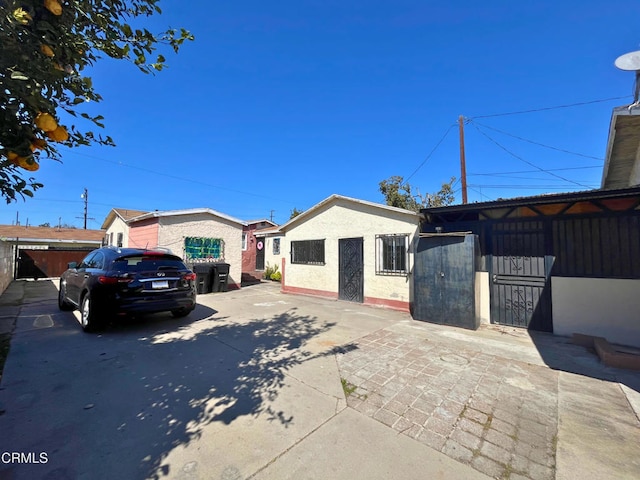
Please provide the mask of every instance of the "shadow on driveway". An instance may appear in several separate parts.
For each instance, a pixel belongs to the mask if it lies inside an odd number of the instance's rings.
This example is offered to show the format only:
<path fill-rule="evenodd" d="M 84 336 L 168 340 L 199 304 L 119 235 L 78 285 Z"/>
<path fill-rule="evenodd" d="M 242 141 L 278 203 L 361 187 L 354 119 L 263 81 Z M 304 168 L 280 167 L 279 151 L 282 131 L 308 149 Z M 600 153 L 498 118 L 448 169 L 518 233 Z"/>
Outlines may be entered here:
<path fill-rule="evenodd" d="M 263 318 L 235 321 L 230 318 L 216 317 L 216 311 L 200 304 L 190 317 L 174 319 L 168 314 L 151 315 L 131 323 L 116 322 L 97 334 L 84 334 L 70 312 L 57 312 L 56 288 L 22 308 L 18 323 L 31 321 L 37 315 L 50 315 L 54 325 L 50 328 L 16 329 L 0 392 L 0 399 L 7 409 L 0 417 L 0 431 L 8 433 L 0 443 L 0 450 L 48 452 L 47 465 L 0 465 L 0 477 L 19 478 L 157 478 L 175 474 L 162 462 L 174 448 L 200 438 L 205 427 L 212 424 L 229 425 L 241 416 L 260 416 L 287 428 L 295 421 L 292 413 L 271 407 L 282 387 L 288 370 L 309 359 L 336 353 L 336 349 L 313 355 L 304 346 L 313 338 L 331 329 L 336 323 L 322 322 L 315 317 L 299 314 L 296 308 Z"/>

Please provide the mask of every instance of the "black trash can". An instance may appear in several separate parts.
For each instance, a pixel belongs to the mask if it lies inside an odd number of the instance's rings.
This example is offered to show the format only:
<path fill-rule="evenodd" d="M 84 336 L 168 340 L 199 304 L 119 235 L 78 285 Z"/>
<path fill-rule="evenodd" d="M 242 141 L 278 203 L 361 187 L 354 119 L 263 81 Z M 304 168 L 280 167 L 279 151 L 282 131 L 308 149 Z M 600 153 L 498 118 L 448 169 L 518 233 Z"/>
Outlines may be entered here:
<path fill-rule="evenodd" d="M 224 263 L 215 263 L 213 267 L 213 279 L 212 292 L 224 292 L 228 291 L 228 280 L 230 264 Z"/>
<path fill-rule="evenodd" d="M 212 281 L 212 264 L 193 264 L 193 271 L 196 275 L 196 279 L 197 293 L 202 294 L 211 293 Z"/>

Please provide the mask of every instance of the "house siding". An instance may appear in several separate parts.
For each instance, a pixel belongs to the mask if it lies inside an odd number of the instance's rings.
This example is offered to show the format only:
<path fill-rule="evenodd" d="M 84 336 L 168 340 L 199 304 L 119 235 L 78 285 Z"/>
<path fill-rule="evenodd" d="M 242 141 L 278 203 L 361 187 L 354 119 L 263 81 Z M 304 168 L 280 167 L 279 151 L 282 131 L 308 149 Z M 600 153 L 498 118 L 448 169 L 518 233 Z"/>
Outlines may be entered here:
<path fill-rule="evenodd" d="M 130 246 L 129 243 L 129 227 L 122 218 L 116 216 L 111 224 L 106 231 L 106 237 L 108 240 L 108 244 L 113 246 L 117 246 L 117 240 L 118 234 L 122 234 L 123 238 L 122 243 L 122 247 L 126 248 Z"/>
<path fill-rule="evenodd" d="M 401 276 L 376 275 L 376 261 L 375 236 L 382 234 L 409 234 L 408 271 L 411 272 L 413 268 L 412 246 L 418 230 L 418 218 L 413 216 L 343 199 L 339 200 L 325 206 L 308 218 L 287 229 L 281 244 L 281 255 L 286 258 L 285 277 L 283 291 L 289 293 L 302 293 L 337 298 L 339 293 L 339 240 L 347 238 L 363 238 L 363 291 L 365 304 L 384 306 L 409 312 L 411 300 L 411 275 Z M 325 239 L 325 265 L 291 264 L 291 242 Z"/>
<path fill-rule="evenodd" d="M 158 228 L 158 240 L 160 245 L 170 249 L 175 253 L 185 258 L 184 239 L 190 237 L 221 238 L 224 242 L 224 248 L 223 253 L 225 262 L 230 264 L 230 270 L 228 284 L 229 288 L 239 288 L 241 283 L 242 269 L 242 226 L 224 219 L 207 214 L 196 214 L 187 216 L 174 216 L 160 217 Z"/>
<path fill-rule="evenodd" d="M 128 244 L 128 247 L 133 248 L 150 248 L 160 246 L 170 248 L 162 244 L 158 235 L 159 227 L 159 223 L 157 218 L 153 218 L 151 219 L 143 220 L 130 225 Z M 179 253 L 182 250 L 178 250 Z"/>

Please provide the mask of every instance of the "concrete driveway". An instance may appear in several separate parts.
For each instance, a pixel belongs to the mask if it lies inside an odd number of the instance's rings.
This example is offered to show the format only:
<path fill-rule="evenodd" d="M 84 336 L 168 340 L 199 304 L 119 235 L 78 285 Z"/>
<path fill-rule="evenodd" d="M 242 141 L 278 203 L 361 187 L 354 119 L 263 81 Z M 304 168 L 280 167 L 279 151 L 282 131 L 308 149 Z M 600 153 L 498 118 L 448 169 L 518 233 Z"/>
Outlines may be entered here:
<path fill-rule="evenodd" d="M 407 314 L 342 302 L 280 294 L 278 284 L 264 283 L 236 291 L 198 296 L 199 307 L 185 320 L 161 314 L 130 324 L 114 324 L 99 334 L 83 334 L 72 313 L 57 311 L 55 281 L 14 282 L 0 299 L 0 325 L 16 324 L 0 390 L 0 479 L 255 479 L 522 478 L 638 478 L 640 474 L 640 429 L 634 407 L 640 387 L 639 374 L 602 367 L 590 353 L 555 336 L 532 336 L 521 330 L 486 328 L 473 332 L 412 321 Z"/>

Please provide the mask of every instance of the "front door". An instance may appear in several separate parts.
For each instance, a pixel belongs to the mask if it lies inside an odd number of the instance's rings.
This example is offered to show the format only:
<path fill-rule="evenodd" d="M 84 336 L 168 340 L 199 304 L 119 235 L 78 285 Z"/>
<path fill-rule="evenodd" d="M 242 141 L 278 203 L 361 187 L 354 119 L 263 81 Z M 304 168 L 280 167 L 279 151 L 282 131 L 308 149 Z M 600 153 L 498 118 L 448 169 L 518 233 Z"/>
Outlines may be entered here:
<path fill-rule="evenodd" d="M 363 238 L 339 239 L 339 299 L 348 301 L 361 303 L 364 301 L 363 286 Z"/>
<path fill-rule="evenodd" d="M 256 270 L 264 270 L 265 266 L 265 238 L 256 238 Z"/>
<path fill-rule="evenodd" d="M 542 222 L 532 221 L 494 224 L 492 232 L 492 246 L 493 250 L 491 287 L 491 321 L 498 324 L 522 327 L 542 331 L 552 331 L 550 275 L 551 257 L 545 255 L 545 235 Z"/>

